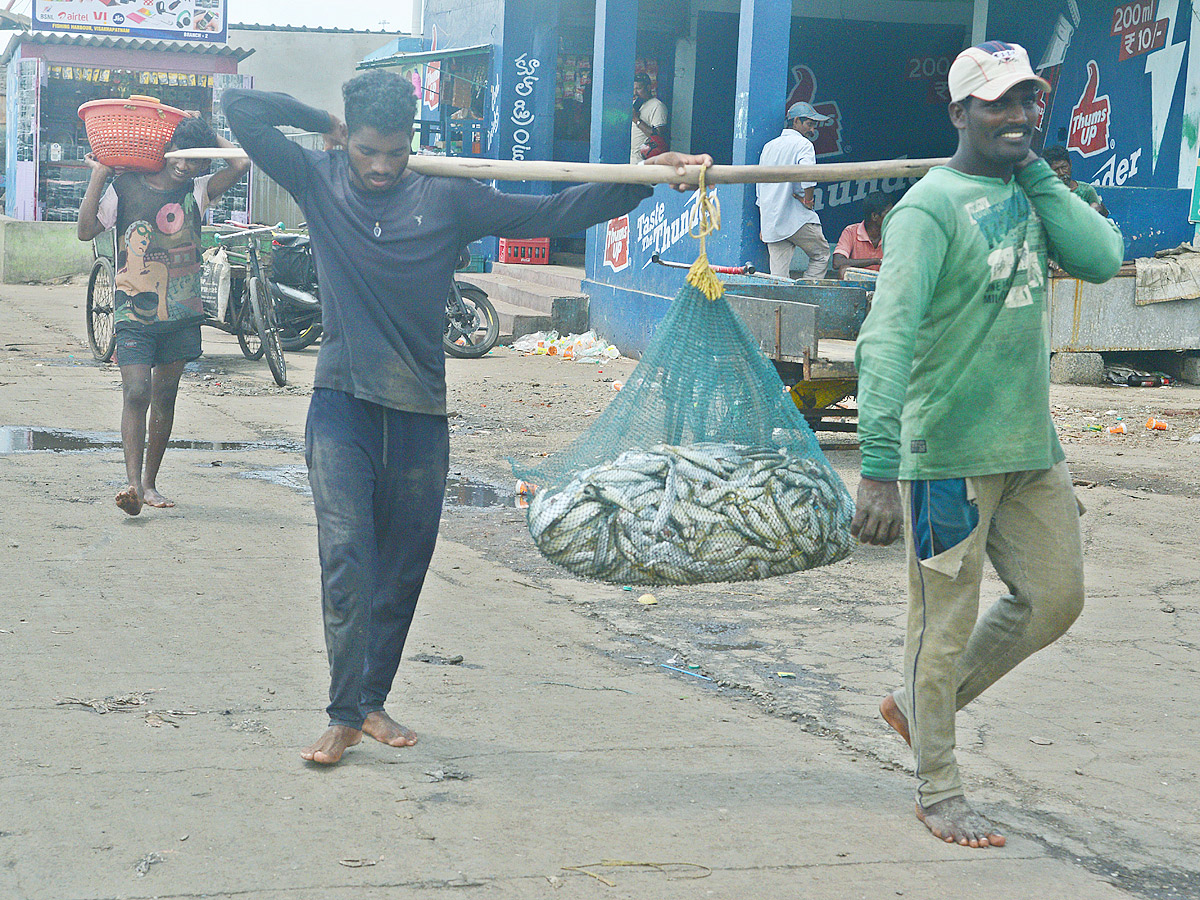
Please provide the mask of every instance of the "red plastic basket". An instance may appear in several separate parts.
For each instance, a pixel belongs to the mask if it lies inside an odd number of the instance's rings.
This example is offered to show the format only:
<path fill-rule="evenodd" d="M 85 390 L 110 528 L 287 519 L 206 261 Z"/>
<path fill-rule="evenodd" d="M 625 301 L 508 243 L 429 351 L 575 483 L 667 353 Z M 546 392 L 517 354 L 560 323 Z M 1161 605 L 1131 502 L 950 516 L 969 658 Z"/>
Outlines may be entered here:
<path fill-rule="evenodd" d="M 500 238 L 498 249 L 499 261 L 503 263 L 542 265 L 548 264 L 549 248 L 549 238 L 518 239 Z"/>
<path fill-rule="evenodd" d="M 152 97 L 136 95 L 126 99 L 100 99 L 83 104 L 77 112 L 83 121 L 94 158 L 106 166 L 155 173 L 163 168 L 165 148 L 170 141 L 176 126 L 186 115 L 183 111 L 164 104 Z"/>

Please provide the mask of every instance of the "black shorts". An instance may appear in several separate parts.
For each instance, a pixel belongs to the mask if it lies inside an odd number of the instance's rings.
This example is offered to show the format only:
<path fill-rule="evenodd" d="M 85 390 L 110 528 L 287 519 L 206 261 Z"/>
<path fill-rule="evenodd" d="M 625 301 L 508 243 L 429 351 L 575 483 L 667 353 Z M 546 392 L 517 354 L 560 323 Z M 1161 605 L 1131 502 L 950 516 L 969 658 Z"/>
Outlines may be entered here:
<path fill-rule="evenodd" d="M 193 325 L 188 325 L 165 331 L 152 331 L 142 327 L 119 328 L 116 332 L 115 358 L 118 366 L 135 365 L 147 365 L 152 367 L 172 363 L 180 360 L 191 361 L 200 357 L 202 352 L 200 326 L 198 322 Z"/>

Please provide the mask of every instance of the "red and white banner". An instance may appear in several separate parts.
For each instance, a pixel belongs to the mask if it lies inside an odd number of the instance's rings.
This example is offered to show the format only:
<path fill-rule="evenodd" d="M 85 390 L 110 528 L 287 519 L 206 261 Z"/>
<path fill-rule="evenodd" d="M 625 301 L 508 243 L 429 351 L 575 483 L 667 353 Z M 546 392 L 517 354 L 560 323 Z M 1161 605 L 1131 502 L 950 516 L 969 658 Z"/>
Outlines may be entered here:
<path fill-rule="evenodd" d="M 1108 94 L 1097 96 L 1099 80 L 1099 68 L 1096 60 L 1089 60 L 1087 64 L 1088 78 L 1083 92 L 1072 110 L 1067 145 L 1067 149 L 1075 151 L 1086 158 L 1108 150 L 1110 141 L 1109 128 L 1111 108 Z"/>
<path fill-rule="evenodd" d="M 1120 38 L 1119 60 L 1123 61 L 1164 47 L 1170 24 L 1170 18 L 1156 19 L 1157 0 L 1136 0 L 1115 7 L 1110 34 Z"/>
<path fill-rule="evenodd" d="M 603 263 L 615 272 L 620 272 L 629 266 L 630 262 L 629 250 L 630 224 L 628 214 L 608 221 L 606 234 Z"/>

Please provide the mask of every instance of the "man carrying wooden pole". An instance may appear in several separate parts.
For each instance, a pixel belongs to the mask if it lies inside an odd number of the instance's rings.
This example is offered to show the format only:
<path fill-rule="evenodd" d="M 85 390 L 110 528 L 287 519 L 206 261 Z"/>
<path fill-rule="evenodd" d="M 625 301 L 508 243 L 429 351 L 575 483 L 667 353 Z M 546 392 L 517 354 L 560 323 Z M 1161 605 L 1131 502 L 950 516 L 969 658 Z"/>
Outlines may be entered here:
<path fill-rule="evenodd" d="M 631 210 L 652 191 L 641 185 L 585 185 L 544 197 L 501 193 L 477 180 L 421 176 L 408 166 L 416 102 L 411 84 L 393 72 L 375 69 L 345 84 L 345 121 L 280 94 L 237 89 L 224 92 L 222 101 L 230 127 L 252 159 L 295 197 L 307 220 L 321 284 L 324 330 L 306 429 L 306 456 L 317 516 L 325 633 L 330 666 L 329 727 L 300 756 L 314 763 L 333 765 L 364 733 L 392 747 L 412 746 L 417 737 L 384 710 L 437 536 L 449 461 L 443 335 L 446 298 L 462 247 L 488 234 L 522 237 L 568 235 Z M 311 151 L 289 141 L 278 129 L 282 125 L 325 134 L 326 151 Z M 669 153 L 652 158 L 647 167 L 674 173 L 685 165 L 708 165 L 710 158 Z"/>
<path fill-rule="evenodd" d="M 904 533 L 908 559 L 909 607 L 902 687 L 882 700 L 883 718 L 914 748 L 918 782 L 916 814 L 937 838 L 969 847 L 1002 846 L 1006 838 L 967 804 L 955 756 L 955 713 L 1028 656 L 1062 636 L 1080 613 L 1084 597 L 1079 508 L 1049 410 L 1048 253 L 1073 276 L 1098 284 L 1117 274 L 1124 244 L 1117 228 L 1072 193 L 1030 147 L 1037 116 L 1037 94 L 1050 86 L 1031 70 L 1024 48 L 996 41 L 962 51 L 949 70 L 950 118 L 958 132 L 958 149 L 947 165 L 935 169 L 908 191 L 883 223 L 883 260 L 872 306 L 856 343 L 862 476 L 851 530 L 865 543 L 887 545 Z M 977 619 L 984 557 L 990 560 L 1009 591 Z"/>

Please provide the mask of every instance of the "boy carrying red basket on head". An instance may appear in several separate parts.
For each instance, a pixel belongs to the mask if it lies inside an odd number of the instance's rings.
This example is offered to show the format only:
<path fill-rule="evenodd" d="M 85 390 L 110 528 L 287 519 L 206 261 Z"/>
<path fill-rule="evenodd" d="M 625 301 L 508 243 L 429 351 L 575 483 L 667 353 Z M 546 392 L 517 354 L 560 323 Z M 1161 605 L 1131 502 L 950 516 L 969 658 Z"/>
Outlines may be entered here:
<path fill-rule="evenodd" d="M 202 213 L 249 169 L 249 160 L 236 161 L 212 175 L 201 175 L 208 168 L 208 160 L 172 160 L 157 172 L 124 172 L 103 190 L 115 170 L 88 153 L 86 160 L 92 172 L 79 212 L 77 237 L 84 242 L 115 226 L 117 255 L 114 300 L 116 355 L 123 383 L 122 439 L 128 483 L 116 496 L 116 505 L 130 516 L 140 514 L 143 504 L 163 508 L 176 505 L 157 491 L 156 478 L 171 433 L 176 395 L 185 363 L 201 356 L 200 326 L 203 316 L 200 285 Z M 196 116 L 189 116 L 177 125 L 165 151 L 203 147 L 233 147 Z"/>

